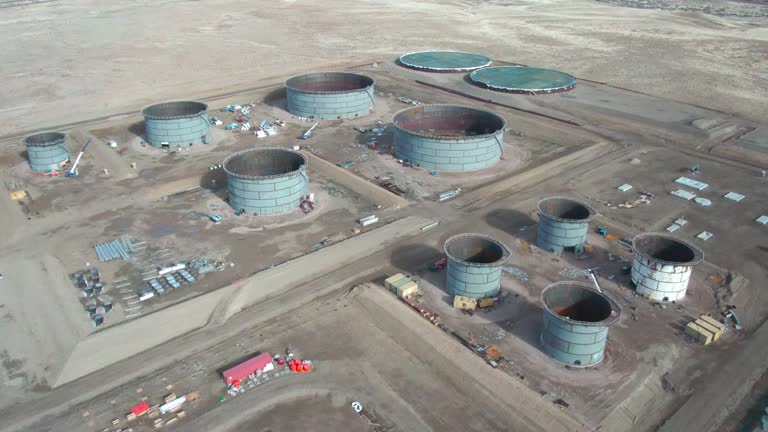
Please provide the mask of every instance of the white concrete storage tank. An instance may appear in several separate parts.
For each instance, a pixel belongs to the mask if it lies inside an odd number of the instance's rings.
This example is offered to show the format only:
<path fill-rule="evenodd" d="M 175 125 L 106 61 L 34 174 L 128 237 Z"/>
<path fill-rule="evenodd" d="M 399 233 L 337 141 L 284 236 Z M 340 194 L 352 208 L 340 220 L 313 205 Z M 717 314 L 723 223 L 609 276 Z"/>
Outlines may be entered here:
<path fill-rule="evenodd" d="M 298 208 L 307 191 L 309 181 L 306 171 L 308 162 L 306 156 L 298 152 L 280 148 L 258 148 L 241 151 L 230 156 L 222 163 L 226 173 L 230 204 L 234 210 L 254 215 L 269 215 L 285 213 Z"/>
<path fill-rule="evenodd" d="M 195 101 L 173 101 L 158 103 L 147 107 L 142 111 L 145 123 L 145 138 L 150 145 L 156 147 L 184 147 L 200 143 L 208 144 L 209 140 L 209 133 L 210 125 L 207 113 L 207 104 Z"/>
<path fill-rule="evenodd" d="M 375 81 L 370 77 L 364 75 L 346 72 L 323 72 L 319 73 L 311 73 L 292 77 L 285 82 L 288 112 L 299 117 L 317 119 L 342 119 L 362 117 L 371 113 L 375 107 L 374 90 Z"/>
<path fill-rule="evenodd" d="M 589 206 L 574 199 L 560 196 L 555 196 L 542 199 L 538 204 L 539 215 L 540 219 L 538 223 L 536 244 L 543 249 L 561 254 L 568 248 L 572 248 L 575 254 L 582 254 L 589 230 L 589 225 L 596 212 Z"/>
<path fill-rule="evenodd" d="M 693 267 L 703 260 L 703 252 L 696 247 L 667 234 L 657 233 L 644 233 L 633 238 L 634 258 L 631 271 L 631 280 L 635 284 L 637 293 L 657 301 L 679 301 L 685 297 Z"/>
<path fill-rule="evenodd" d="M 58 170 L 70 160 L 70 154 L 66 144 L 66 135 L 58 132 L 45 132 L 28 136 L 24 140 L 30 165 L 34 171 L 44 173 Z"/>
<path fill-rule="evenodd" d="M 478 170 L 490 167 L 498 162 L 502 158 L 504 150 L 504 132 L 506 125 L 504 118 L 494 112 L 465 106 L 436 104 L 424 105 L 399 111 L 393 116 L 395 153 L 397 157 L 414 165 L 432 170 L 464 172 Z"/>
<path fill-rule="evenodd" d="M 452 236 L 445 242 L 444 249 L 447 259 L 446 285 L 450 294 L 480 299 L 497 296 L 499 293 L 502 275 L 502 267 L 508 260 L 510 256 L 510 250 L 499 241 L 482 234 L 467 233 Z"/>
<path fill-rule="evenodd" d="M 563 281 L 548 285 L 543 291 L 541 297 L 544 310 L 543 323 L 540 340 L 543 351 L 558 362 L 569 366 L 584 367 L 596 365 L 603 360 L 609 327 L 620 319 L 621 307 L 608 296 L 595 290 L 591 285 L 583 282 Z"/>

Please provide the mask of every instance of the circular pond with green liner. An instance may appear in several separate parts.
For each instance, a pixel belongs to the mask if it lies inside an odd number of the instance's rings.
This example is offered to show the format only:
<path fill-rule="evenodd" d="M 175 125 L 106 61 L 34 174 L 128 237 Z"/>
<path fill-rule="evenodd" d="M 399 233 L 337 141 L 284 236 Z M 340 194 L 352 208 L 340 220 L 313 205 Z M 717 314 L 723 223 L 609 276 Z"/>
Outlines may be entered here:
<path fill-rule="evenodd" d="M 554 70 L 522 66 L 501 66 L 499 67 L 492 67 L 474 71 L 469 76 L 470 80 L 479 86 L 494 90 L 515 93 L 523 93 L 530 94 L 563 92 L 573 89 L 576 84 L 576 78 L 568 74 Z"/>
<path fill-rule="evenodd" d="M 478 54 L 455 51 L 424 51 L 422 52 L 415 52 L 406 54 L 400 57 L 399 63 L 406 67 L 425 71 L 438 72 L 456 72 L 469 71 L 489 66 L 492 62 L 491 58 Z"/>

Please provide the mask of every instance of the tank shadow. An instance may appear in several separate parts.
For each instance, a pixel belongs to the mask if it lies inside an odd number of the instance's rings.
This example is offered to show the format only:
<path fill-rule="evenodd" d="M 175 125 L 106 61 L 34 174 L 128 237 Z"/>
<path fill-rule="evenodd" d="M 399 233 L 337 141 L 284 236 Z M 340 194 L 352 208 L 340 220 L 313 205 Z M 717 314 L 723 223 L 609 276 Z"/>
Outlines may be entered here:
<path fill-rule="evenodd" d="M 482 345 L 505 344 L 502 340 L 507 338 L 509 334 L 526 343 L 535 349 L 540 351 L 539 339 L 543 321 L 542 315 L 543 311 L 541 307 L 523 295 L 516 292 L 512 287 L 512 283 L 506 277 L 502 282 L 500 302 L 490 308 L 478 309 L 473 312 L 473 320 L 477 321 L 479 319 L 488 323 L 493 323 L 496 327 L 485 328 L 482 332 L 473 334 L 477 343 Z"/>
<path fill-rule="evenodd" d="M 145 126 L 144 121 L 140 121 L 130 125 L 128 128 L 129 133 L 133 134 L 133 135 L 142 139 L 144 139 L 145 130 Z"/>
<path fill-rule="evenodd" d="M 485 216 L 486 223 L 492 227 L 505 232 L 517 238 L 521 238 L 527 240 L 531 238 L 532 232 L 535 232 L 535 226 L 537 222 L 528 214 L 515 210 L 502 208 L 500 209 L 494 209 Z"/>
<path fill-rule="evenodd" d="M 280 87 L 280 88 L 273 90 L 266 94 L 262 100 L 263 103 L 278 109 L 287 110 L 286 90 L 284 87 Z"/>
<path fill-rule="evenodd" d="M 442 252 L 433 247 L 422 244 L 408 244 L 397 247 L 392 253 L 390 258 L 392 265 L 399 270 L 413 274 L 427 267 L 441 258 Z"/>
<path fill-rule="evenodd" d="M 226 199 L 227 195 L 227 176 L 225 170 L 216 168 L 218 169 L 208 170 L 200 177 L 200 182 L 199 184 L 201 188 L 209 190 L 222 199 Z"/>

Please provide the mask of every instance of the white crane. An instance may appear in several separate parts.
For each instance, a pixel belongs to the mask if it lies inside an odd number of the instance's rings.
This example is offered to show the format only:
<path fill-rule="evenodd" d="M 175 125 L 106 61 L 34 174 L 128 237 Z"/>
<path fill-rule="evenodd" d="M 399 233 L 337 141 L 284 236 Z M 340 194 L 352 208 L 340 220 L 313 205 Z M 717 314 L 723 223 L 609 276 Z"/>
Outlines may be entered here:
<path fill-rule="evenodd" d="M 88 139 L 88 140 L 83 147 L 77 157 L 70 170 L 65 176 L 68 177 L 76 177 L 77 173 L 76 169 L 82 157 L 85 152 L 87 147 L 91 141 L 91 139 Z"/>
<path fill-rule="evenodd" d="M 299 139 L 304 140 L 308 139 L 311 135 L 313 131 L 319 124 L 319 122 L 316 122 L 312 127 L 299 137 Z"/>
<path fill-rule="evenodd" d="M 602 293 L 602 289 L 601 289 L 597 280 L 595 271 L 600 267 L 595 267 L 582 270 L 576 269 L 571 270 L 567 269 L 561 271 L 559 275 L 566 277 L 574 277 L 583 276 L 591 280 L 598 292 Z"/>

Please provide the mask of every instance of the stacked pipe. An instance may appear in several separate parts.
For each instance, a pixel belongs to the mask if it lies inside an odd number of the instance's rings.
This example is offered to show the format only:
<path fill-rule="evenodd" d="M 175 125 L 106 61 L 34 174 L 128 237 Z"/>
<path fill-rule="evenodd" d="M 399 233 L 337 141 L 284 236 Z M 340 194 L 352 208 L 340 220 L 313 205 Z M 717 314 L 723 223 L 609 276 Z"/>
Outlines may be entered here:
<path fill-rule="evenodd" d="M 117 239 L 109 242 L 97 244 L 95 248 L 96 250 L 97 256 L 100 262 L 106 262 L 117 259 L 129 260 L 129 254 L 135 251 L 134 247 L 127 235 L 124 235 Z"/>

